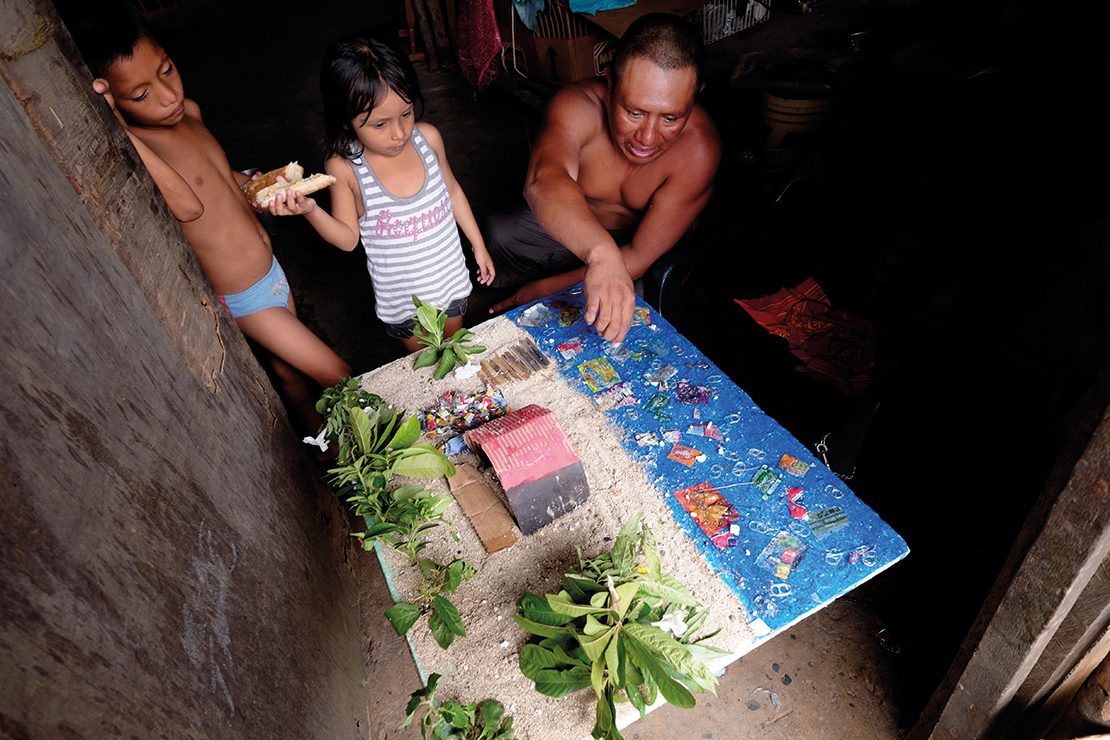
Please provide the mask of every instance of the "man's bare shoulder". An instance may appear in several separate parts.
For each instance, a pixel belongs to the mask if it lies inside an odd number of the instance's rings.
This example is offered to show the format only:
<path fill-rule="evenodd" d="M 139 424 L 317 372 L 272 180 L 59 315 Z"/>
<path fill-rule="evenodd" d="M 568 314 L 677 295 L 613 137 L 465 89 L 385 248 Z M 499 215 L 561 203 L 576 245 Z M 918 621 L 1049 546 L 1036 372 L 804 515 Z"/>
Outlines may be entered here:
<path fill-rule="evenodd" d="M 546 116 L 549 124 L 581 130 L 594 130 L 604 127 L 606 111 L 606 87 L 603 80 L 593 79 L 567 84 L 558 89 L 549 102 Z"/>
<path fill-rule="evenodd" d="M 711 178 L 715 174 L 721 155 L 721 143 L 717 128 L 707 111 L 699 105 L 695 105 L 681 136 L 675 146 L 671 147 L 664 155 L 667 160 L 669 168 L 680 168 L 691 173 L 700 172 Z"/>

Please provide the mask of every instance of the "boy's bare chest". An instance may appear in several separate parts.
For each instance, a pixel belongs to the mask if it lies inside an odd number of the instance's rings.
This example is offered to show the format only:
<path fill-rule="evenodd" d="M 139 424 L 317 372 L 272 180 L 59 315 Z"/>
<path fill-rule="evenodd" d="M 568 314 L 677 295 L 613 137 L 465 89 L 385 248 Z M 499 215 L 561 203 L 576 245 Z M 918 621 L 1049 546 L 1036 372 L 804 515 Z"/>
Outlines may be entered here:
<path fill-rule="evenodd" d="M 171 129 L 157 132 L 149 137 L 144 137 L 144 141 L 176 171 L 197 193 L 203 203 L 206 199 L 202 193 L 216 188 L 225 189 L 229 184 L 234 184 L 226 155 L 210 132 L 202 125 L 192 122 L 183 122 Z"/>

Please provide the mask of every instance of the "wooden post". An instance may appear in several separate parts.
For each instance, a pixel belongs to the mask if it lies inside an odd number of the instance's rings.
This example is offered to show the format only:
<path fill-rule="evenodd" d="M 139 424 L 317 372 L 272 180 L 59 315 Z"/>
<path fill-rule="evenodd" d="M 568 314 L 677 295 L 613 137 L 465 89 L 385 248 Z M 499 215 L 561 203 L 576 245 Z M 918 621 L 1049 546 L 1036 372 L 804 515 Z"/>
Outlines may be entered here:
<path fill-rule="evenodd" d="M 946 677 L 906 740 L 972 740 L 978 738 L 1042 737 L 1039 733 L 1052 720 L 1040 711 L 1058 712 L 1086 666 L 1096 666 L 1107 648 L 1106 632 L 1110 624 L 1110 479 L 1110 372 L 1106 372 L 1086 399 L 1090 417 L 1077 426 L 1015 544 L 994 587 Z"/>
<path fill-rule="evenodd" d="M 338 504 L 295 438 L 276 395 L 234 324 L 213 307 L 212 291 L 128 140 L 89 85 L 92 81 L 47 0 L 8 0 L 0 5 L 0 93 L 0 270 L 5 282 L 0 312 L 0 505 L 4 516 L 0 576 L 0 723 L 8 735 L 27 737 L 242 737 L 367 738 L 368 727 L 356 575 L 346 563 L 354 556 Z"/>

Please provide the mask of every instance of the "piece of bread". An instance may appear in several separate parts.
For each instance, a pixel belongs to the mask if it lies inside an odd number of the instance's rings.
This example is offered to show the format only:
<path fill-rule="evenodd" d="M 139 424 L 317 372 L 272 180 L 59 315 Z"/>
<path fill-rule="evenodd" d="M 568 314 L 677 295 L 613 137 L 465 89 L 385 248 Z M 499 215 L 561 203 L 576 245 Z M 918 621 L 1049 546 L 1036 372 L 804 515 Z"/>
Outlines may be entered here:
<path fill-rule="evenodd" d="M 327 187 L 335 183 L 335 178 L 325 174 L 314 174 L 307 178 L 303 178 L 303 169 L 294 161 L 285 167 L 268 173 L 244 185 L 243 189 L 249 199 L 254 200 L 261 208 L 267 208 L 278 193 L 285 191 L 300 192 L 307 195 Z M 287 182 L 281 182 L 276 179 L 280 175 L 285 178 Z"/>
<path fill-rule="evenodd" d="M 304 169 L 296 162 L 291 162 L 284 167 L 270 171 L 244 184 L 241 188 L 247 196 L 248 200 L 257 200 L 257 194 L 264 189 L 279 183 L 277 177 L 283 176 L 288 184 L 303 178 Z"/>

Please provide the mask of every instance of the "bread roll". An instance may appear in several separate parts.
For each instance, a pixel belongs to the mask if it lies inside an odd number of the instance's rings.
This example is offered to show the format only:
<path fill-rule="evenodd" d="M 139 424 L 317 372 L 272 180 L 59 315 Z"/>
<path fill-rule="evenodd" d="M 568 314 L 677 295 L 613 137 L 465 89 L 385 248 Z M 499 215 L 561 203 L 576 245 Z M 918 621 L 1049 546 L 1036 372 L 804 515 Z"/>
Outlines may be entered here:
<path fill-rule="evenodd" d="M 296 162 L 292 162 L 283 167 L 270 171 L 244 184 L 241 188 L 247 196 L 248 200 L 257 200 L 257 194 L 264 189 L 279 183 L 278 176 L 284 177 L 287 183 L 291 183 L 301 179 L 304 172 L 302 167 Z"/>
<path fill-rule="evenodd" d="M 269 172 L 262 176 L 243 185 L 242 188 L 249 200 L 254 200 L 261 208 L 267 208 L 278 193 L 285 191 L 300 192 L 307 195 L 327 187 L 335 182 L 335 178 L 325 174 L 314 174 L 307 178 L 303 178 L 303 169 L 294 161 L 283 168 Z M 279 175 L 285 178 L 286 182 L 281 182 L 276 179 Z"/>

